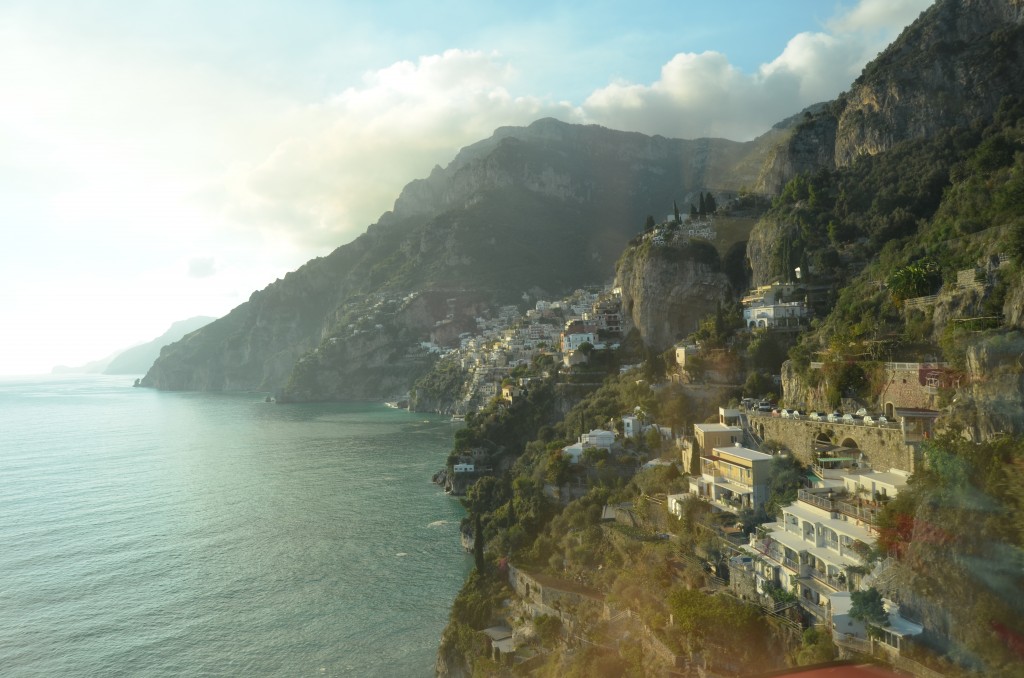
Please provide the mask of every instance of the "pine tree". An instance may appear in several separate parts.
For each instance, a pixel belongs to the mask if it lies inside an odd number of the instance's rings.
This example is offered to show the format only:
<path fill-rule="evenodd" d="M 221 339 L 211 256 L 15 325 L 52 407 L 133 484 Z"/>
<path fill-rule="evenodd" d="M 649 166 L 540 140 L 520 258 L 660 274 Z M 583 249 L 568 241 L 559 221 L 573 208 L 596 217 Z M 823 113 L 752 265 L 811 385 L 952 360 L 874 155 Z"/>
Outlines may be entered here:
<path fill-rule="evenodd" d="M 698 212 L 701 217 L 705 216 L 706 212 L 706 203 L 704 194 L 701 191 L 699 198 L 699 203 Z"/>
<path fill-rule="evenodd" d="M 717 204 L 712 194 L 708 192 L 705 197 L 705 204 L 706 210 L 708 214 L 712 214 L 716 212 L 717 208 Z"/>

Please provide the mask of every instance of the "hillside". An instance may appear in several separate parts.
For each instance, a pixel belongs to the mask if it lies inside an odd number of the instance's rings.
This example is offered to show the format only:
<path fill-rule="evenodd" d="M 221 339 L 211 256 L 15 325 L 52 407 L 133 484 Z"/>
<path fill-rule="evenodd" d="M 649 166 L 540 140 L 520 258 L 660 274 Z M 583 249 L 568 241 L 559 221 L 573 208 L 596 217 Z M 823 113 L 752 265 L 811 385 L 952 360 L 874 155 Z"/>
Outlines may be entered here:
<path fill-rule="evenodd" d="M 167 390 L 275 390 L 285 398 L 307 400 L 379 397 L 407 389 L 431 361 L 415 354 L 415 342 L 429 338 L 430 329 L 452 309 L 423 299 L 410 309 L 404 300 L 412 293 L 430 293 L 437 297 L 459 299 L 460 313 L 478 302 L 517 302 L 525 291 L 554 295 L 609 280 L 625 243 L 642 229 L 645 215 L 665 216 L 676 202 L 685 206 L 703 189 L 725 194 L 750 184 L 771 146 L 787 133 L 788 121 L 755 141 L 741 143 L 718 139 L 687 141 L 567 124 L 546 118 L 524 128 L 501 128 L 490 138 L 463 149 L 448 166 L 406 186 L 390 211 L 356 240 L 278 280 L 205 329 L 168 348 L 145 377 L 143 385 Z M 383 367 L 407 355 L 410 359 L 379 381 L 368 365 Z M 334 375 L 310 382 L 310 364 Z M 292 372 L 301 357 L 308 356 L 305 368 Z M 376 333 L 373 342 L 364 341 L 367 329 Z"/>

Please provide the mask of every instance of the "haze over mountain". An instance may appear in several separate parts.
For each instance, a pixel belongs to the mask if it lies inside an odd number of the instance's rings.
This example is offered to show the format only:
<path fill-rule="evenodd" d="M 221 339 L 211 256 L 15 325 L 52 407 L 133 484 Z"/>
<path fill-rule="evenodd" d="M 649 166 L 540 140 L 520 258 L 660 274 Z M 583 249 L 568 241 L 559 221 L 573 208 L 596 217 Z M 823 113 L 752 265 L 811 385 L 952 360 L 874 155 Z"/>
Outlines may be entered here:
<path fill-rule="evenodd" d="M 78 367 L 57 366 L 51 371 L 55 374 L 78 374 L 82 373 L 93 374 L 124 375 L 144 374 L 148 370 L 159 355 L 162 348 L 201 328 L 215 320 L 215 318 L 202 316 L 174 322 L 165 333 L 149 342 L 116 352 L 104 358 Z"/>

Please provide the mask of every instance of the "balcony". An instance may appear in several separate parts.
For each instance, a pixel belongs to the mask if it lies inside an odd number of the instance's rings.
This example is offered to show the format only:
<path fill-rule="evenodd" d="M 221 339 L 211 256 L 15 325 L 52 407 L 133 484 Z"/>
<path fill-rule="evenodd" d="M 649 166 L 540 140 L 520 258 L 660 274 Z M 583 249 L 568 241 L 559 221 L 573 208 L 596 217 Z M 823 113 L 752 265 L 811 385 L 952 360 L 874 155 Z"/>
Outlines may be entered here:
<path fill-rule="evenodd" d="M 835 502 L 820 495 L 803 490 L 798 490 L 798 500 L 799 500 L 816 507 L 831 512 L 837 510 L 835 507 L 836 502 Z"/>
<path fill-rule="evenodd" d="M 882 507 L 876 502 L 868 502 L 868 505 L 857 505 L 849 502 L 841 501 L 836 502 L 836 510 L 845 515 L 865 522 L 873 526 Z"/>
<path fill-rule="evenodd" d="M 837 591 L 847 591 L 847 585 L 845 579 L 841 580 L 837 577 L 830 576 L 812 567 L 809 571 L 810 576 L 814 579 Z"/>

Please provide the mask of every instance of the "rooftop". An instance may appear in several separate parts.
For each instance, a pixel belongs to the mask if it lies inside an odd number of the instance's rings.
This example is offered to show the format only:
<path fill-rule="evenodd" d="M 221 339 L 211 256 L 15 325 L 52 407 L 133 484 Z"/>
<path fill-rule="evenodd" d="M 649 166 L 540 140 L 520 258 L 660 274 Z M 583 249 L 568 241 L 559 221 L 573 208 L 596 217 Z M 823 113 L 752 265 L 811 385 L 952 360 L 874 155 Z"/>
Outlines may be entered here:
<path fill-rule="evenodd" d="M 713 448 L 713 452 L 724 455 L 730 455 L 751 461 L 757 461 L 770 460 L 773 456 L 767 454 L 737 445 L 735 446 L 719 447 Z M 736 427 L 724 427 L 725 431 Z"/>

